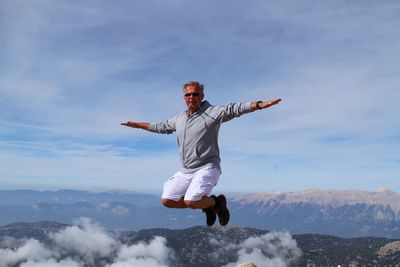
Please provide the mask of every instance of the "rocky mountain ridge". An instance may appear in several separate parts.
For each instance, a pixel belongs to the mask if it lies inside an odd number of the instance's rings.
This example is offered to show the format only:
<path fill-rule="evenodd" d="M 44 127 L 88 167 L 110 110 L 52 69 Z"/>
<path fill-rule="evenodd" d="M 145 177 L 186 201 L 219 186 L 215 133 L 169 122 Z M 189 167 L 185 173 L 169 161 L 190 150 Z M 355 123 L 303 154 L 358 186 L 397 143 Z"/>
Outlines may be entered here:
<path fill-rule="evenodd" d="M 266 193 L 239 195 L 229 198 L 229 207 L 231 211 L 231 224 L 278 231 L 285 229 L 294 234 L 322 234 L 349 237 L 371 236 L 393 238 L 400 238 L 400 213 L 396 208 L 399 204 L 399 194 L 388 190 L 380 190 L 376 192 L 366 192 L 354 190 L 341 191 L 337 190 L 308 190 L 300 192 L 276 193 Z M 204 224 L 204 214 L 196 210 L 186 209 L 167 209 L 162 206 L 158 196 L 128 192 L 94 192 L 70 190 L 50 191 L 40 191 L 2 190 L 0 194 L 0 226 L 16 222 L 31 222 L 49 220 L 70 224 L 77 218 L 84 216 L 100 223 L 110 230 L 139 230 L 145 228 L 160 228 L 181 229 Z"/>
<path fill-rule="evenodd" d="M 370 192 L 358 190 L 327 190 L 313 189 L 297 192 L 287 192 L 257 193 L 247 194 L 233 198 L 237 202 L 249 203 L 260 202 L 275 201 L 287 204 L 300 203 L 317 204 L 323 206 L 339 207 L 345 205 L 360 205 L 364 204 L 369 205 L 374 205 L 389 206 L 396 214 L 400 214 L 400 194 L 397 193 L 385 188 L 382 188 L 374 192 Z"/>

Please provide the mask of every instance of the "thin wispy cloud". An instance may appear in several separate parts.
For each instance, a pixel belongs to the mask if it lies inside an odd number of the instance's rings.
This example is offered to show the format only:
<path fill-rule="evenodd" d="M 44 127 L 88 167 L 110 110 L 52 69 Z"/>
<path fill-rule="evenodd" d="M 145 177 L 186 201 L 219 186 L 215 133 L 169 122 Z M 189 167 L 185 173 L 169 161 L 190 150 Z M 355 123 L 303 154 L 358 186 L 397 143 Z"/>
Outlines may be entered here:
<path fill-rule="evenodd" d="M 184 109 L 181 93 L 182 83 L 193 79 L 202 81 L 206 87 L 206 98 L 214 105 L 281 97 L 283 102 L 269 110 L 253 113 L 223 125 L 221 132 L 222 165 L 224 174 L 219 183 L 220 190 L 240 191 L 301 190 L 312 187 L 331 188 L 336 186 L 369 190 L 385 187 L 398 191 L 400 127 L 396 123 L 400 96 L 398 92 L 400 55 L 399 4 L 395 1 L 334 2 L 292 1 L 257 2 L 227 1 L 218 2 L 204 1 L 200 3 L 175 1 L 132 1 L 106 2 L 88 1 L 79 3 L 44 1 L 31 2 L 1 1 L 0 29 L 2 33 L 0 49 L 0 150 L 0 178 L 4 187 L 33 186 L 110 187 L 110 180 L 115 187 L 152 190 L 160 190 L 163 181 L 179 168 L 175 136 L 161 136 L 122 127 L 119 123 L 126 120 L 153 121 L 165 120 Z M 148 163 L 159 167 L 142 169 Z M 243 186 L 244 176 L 249 185 Z"/>

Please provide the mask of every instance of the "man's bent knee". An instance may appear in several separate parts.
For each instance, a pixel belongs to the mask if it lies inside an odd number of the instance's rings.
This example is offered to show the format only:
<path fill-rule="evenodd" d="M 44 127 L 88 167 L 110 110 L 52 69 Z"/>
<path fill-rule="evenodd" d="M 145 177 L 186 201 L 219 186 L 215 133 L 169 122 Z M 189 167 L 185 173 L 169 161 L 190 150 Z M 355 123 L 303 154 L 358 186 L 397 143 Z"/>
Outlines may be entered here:
<path fill-rule="evenodd" d="M 164 206 L 169 208 L 173 208 L 175 207 L 177 202 L 173 200 L 164 198 L 163 199 L 162 197 L 161 202 Z"/>
<path fill-rule="evenodd" d="M 177 201 L 170 199 L 162 198 L 161 201 L 164 206 L 170 208 L 186 208 L 186 206 L 182 198 L 178 201 Z"/>
<path fill-rule="evenodd" d="M 183 200 L 183 198 L 178 201 L 175 201 L 171 199 L 161 198 L 161 202 L 165 207 L 172 208 L 189 208 L 196 209 L 203 208 L 202 205 L 201 201 L 195 201 L 187 200 Z"/>
<path fill-rule="evenodd" d="M 184 201 L 186 206 L 189 208 L 196 209 L 200 208 L 199 203 L 199 201 L 196 201 L 186 200 Z"/>

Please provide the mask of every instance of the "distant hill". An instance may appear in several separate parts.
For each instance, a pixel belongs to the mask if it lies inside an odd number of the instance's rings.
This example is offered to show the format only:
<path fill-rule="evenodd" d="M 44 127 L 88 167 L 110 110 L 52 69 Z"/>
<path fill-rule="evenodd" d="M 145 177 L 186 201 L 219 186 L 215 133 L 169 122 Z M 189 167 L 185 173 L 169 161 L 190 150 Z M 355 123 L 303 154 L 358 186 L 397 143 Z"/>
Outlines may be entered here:
<path fill-rule="evenodd" d="M 67 266 L 77 266 L 72 264 L 78 262 L 87 266 L 110 266 L 114 263 L 133 263 L 133 261 L 153 262 L 154 266 L 207 266 L 211 267 L 234 266 L 242 259 L 252 260 L 260 263 L 280 264 L 275 266 L 350 266 L 393 266 L 400 262 L 400 250 L 399 241 L 385 238 L 357 238 L 345 239 L 333 236 L 308 234 L 291 236 L 287 233 L 274 233 L 254 228 L 231 226 L 224 227 L 216 226 L 212 227 L 200 226 L 177 230 L 165 229 L 149 229 L 137 231 L 113 232 L 107 232 L 102 228 L 91 222 L 83 221 L 79 225 L 72 226 L 53 222 L 17 223 L 0 227 L 0 256 L 0 266 L 17 266 L 21 263 L 29 261 L 36 263 L 61 262 Z M 67 260 L 72 265 L 67 265 Z"/>
<path fill-rule="evenodd" d="M 103 192 L 86 191 L 76 190 L 65 190 L 49 191 L 25 190 L 0 190 L 0 206 L 30 206 L 42 203 L 59 204 L 67 204 L 84 203 L 82 202 L 91 203 L 96 205 L 113 202 L 137 203 L 137 205 L 149 207 L 154 206 L 159 206 L 160 201 L 159 197 L 151 194 L 143 194 L 138 192 L 118 190 Z"/>
<path fill-rule="evenodd" d="M 260 229 L 277 230 L 285 229 L 294 234 L 318 234 L 333 235 L 343 237 L 366 237 L 371 236 L 393 238 L 400 238 L 400 194 L 384 189 L 374 192 L 368 192 L 353 190 L 344 191 L 334 190 L 315 190 L 298 192 L 276 193 L 263 193 L 243 195 L 237 195 L 229 199 L 229 206 L 232 214 L 230 223 L 234 225 L 252 227 Z M 94 192 L 70 190 L 48 191 L 14 190 L 7 191 L 3 189 L 0 193 L 0 226 L 16 222 L 32 222 L 49 220 L 70 224 L 76 219 L 83 216 L 91 218 L 111 230 L 138 230 L 146 228 L 162 228 L 179 229 L 186 228 L 196 225 L 204 225 L 204 214 L 199 211 L 187 209 L 169 209 L 162 207 L 158 196 L 131 192 Z"/>

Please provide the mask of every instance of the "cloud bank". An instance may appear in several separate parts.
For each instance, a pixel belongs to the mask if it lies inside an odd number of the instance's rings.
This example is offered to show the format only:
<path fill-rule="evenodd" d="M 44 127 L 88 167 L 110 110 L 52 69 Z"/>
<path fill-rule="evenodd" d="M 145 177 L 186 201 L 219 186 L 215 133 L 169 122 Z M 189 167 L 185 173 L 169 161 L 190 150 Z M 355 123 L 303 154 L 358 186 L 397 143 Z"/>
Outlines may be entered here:
<path fill-rule="evenodd" d="M 235 267 L 239 264 L 250 262 L 256 264 L 256 266 L 283 267 L 287 266 L 301 256 L 301 251 L 298 247 L 296 242 L 288 232 L 271 232 L 261 236 L 251 237 L 238 244 L 230 244 L 213 239 L 210 240 L 210 244 L 215 247 L 216 251 L 210 254 L 211 257 L 216 259 L 227 253 L 236 252 L 237 257 L 237 261 L 226 264 L 222 267 Z"/>
<path fill-rule="evenodd" d="M 113 267 L 166 267 L 171 266 L 175 259 L 175 251 L 167 246 L 167 241 L 164 237 L 156 236 L 147 242 L 140 242 L 133 244 L 122 244 L 115 235 L 105 231 L 102 227 L 86 218 L 80 218 L 74 222 L 74 226 L 69 226 L 62 230 L 48 234 L 51 242 L 46 245 L 34 239 L 22 240 L 9 240 L 10 248 L 0 249 L 0 267 L 8 267 L 17 265 L 23 267 L 82 267 L 88 264 L 92 266 Z M 258 266 L 284 267 L 300 257 L 301 252 L 292 236 L 286 232 L 272 232 L 261 236 L 251 237 L 238 244 L 234 244 L 212 238 L 208 241 L 213 249 L 209 256 L 213 260 L 224 258 L 228 255 L 236 255 L 237 260 L 224 265 L 224 267 L 234 267 L 238 264 L 245 262 L 253 262 Z"/>
<path fill-rule="evenodd" d="M 82 267 L 87 263 L 96 266 L 114 267 L 135 266 L 164 267 L 169 266 L 169 261 L 174 258 L 174 253 L 171 249 L 167 247 L 165 238 L 161 237 L 156 237 L 148 243 L 143 242 L 131 245 L 121 244 L 115 237 L 108 233 L 98 225 L 85 218 L 81 218 L 75 222 L 75 224 L 55 233 L 48 233 L 54 245 L 47 247 L 37 240 L 33 239 L 26 240 L 18 247 L 14 249 L 0 249 L 0 267 L 8 267 L 17 264 L 21 267 Z"/>

